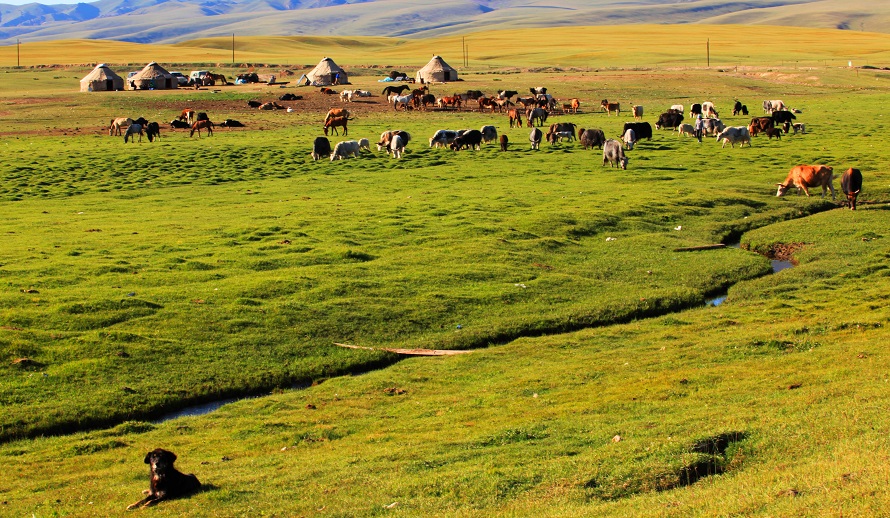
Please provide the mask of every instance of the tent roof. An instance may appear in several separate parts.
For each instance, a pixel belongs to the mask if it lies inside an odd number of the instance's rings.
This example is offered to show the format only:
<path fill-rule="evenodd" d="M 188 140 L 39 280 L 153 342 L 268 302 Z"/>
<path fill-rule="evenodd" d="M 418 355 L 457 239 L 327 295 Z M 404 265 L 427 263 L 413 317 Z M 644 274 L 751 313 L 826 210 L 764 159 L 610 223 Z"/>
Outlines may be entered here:
<path fill-rule="evenodd" d="M 423 67 L 420 71 L 428 73 L 433 72 L 438 72 L 450 70 L 455 70 L 449 65 L 438 55 L 434 55 L 428 64 Z"/>
<path fill-rule="evenodd" d="M 98 65 L 89 73 L 85 77 L 81 79 L 81 82 L 111 80 L 122 80 L 122 78 L 103 63 Z"/>
<path fill-rule="evenodd" d="M 132 81 L 156 79 L 161 77 L 168 78 L 172 78 L 171 74 L 156 62 L 150 62 L 138 73 L 133 76 L 130 80 Z"/>

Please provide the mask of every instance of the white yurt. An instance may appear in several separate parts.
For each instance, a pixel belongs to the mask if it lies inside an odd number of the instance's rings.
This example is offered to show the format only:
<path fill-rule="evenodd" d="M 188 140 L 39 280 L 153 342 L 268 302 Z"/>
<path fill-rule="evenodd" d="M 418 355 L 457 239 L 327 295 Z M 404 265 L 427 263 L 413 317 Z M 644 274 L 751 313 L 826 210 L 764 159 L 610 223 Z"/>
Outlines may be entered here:
<path fill-rule="evenodd" d="M 111 70 L 105 63 L 98 65 L 88 74 L 80 80 L 80 92 L 111 91 L 124 90 L 124 79 Z"/>

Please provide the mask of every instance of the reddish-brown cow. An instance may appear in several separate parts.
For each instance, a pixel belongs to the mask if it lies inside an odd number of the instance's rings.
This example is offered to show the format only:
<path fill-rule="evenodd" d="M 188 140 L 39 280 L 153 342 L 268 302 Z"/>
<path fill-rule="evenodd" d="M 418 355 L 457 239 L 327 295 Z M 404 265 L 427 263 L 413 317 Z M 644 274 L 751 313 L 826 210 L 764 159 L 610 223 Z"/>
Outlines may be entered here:
<path fill-rule="evenodd" d="M 826 190 L 830 190 L 833 200 L 835 197 L 835 191 L 833 185 L 833 171 L 832 167 L 824 165 L 797 165 L 791 169 L 787 177 L 783 183 L 779 183 L 776 196 L 782 196 L 792 187 L 797 187 L 798 193 L 802 190 L 809 197 L 808 187 L 822 186 L 822 197 L 825 197 Z"/>

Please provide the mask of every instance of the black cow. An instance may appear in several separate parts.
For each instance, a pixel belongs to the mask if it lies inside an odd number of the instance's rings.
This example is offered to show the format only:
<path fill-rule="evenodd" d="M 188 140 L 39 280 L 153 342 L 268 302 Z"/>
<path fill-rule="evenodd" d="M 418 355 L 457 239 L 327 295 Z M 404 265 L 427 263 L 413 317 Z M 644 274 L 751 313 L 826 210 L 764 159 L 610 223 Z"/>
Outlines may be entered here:
<path fill-rule="evenodd" d="M 785 110 L 779 110 L 772 113 L 772 118 L 775 124 L 776 125 L 780 125 L 795 119 L 797 118 L 792 112 Z"/>
<path fill-rule="evenodd" d="M 690 112 L 690 117 L 691 119 L 695 119 L 697 115 L 703 114 L 702 113 L 702 106 L 700 103 L 696 103 L 691 105 Z"/>
<path fill-rule="evenodd" d="M 670 110 L 660 115 L 656 123 L 656 129 L 661 129 L 668 128 L 675 129 L 682 123 L 684 116 L 679 112 L 675 110 Z"/>
<path fill-rule="evenodd" d="M 331 147 L 330 142 L 326 137 L 317 137 L 313 144 L 313 149 L 311 153 L 313 160 L 317 160 L 322 157 L 330 156 L 332 151 Z"/>
<path fill-rule="evenodd" d="M 514 96 L 518 95 L 518 91 L 505 90 L 503 90 L 498 92 L 498 97 L 502 99 L 509 100 Z"/>
<path fill-rule="evenodd" d="M 857 198 L 862 188 L 862 175 L 860 170 L 853 168 L 849 168 L 843 175 L 841 181 L 841 187 L 848 200 L 852 210 L 856 209 Z"/>
<path fill-rule="evenodd" d="M 451 149 L 456 151 L 467 147 L 471 149 L 481 149 L 482 137 L 482 133 L 478 130 L 471 130 L 455 138 L 451 145 Z"/>
<path fill-rule="evenodd" d="M 466 99 L 471 100 L 477 100 L 486 96 L 484 94 L 482 91 L 476 90 L 468 90 L 466 93 Z"/>
<path fill-rule="evenodd" d="M 249 107 L 253 108 L 257 108 L 263 104 L 262 102 L 254 100 L 249 100 L 247 103 Z"/>
<path fill-rule="evenodd" d="M 192 126 L 185 121 L 174 119 L 171 123 L 171 128 L 176 129 L 188 129 Z"/>
<path fill-rule="evenodd" d="M 292 93 L 286 93 L 279 97 L 279 100 L 286 101 L 288 101 L 301 100 L 303 97 L 299 95 L 296 95 Z"/>
<path fill-rule="evenodd" d="M 232 119 L 226 119 L 219 125 L 222 127 L 244 127 L 244 124 L 239 121 Z"/>
<path fill-rule="evenodd" d="M 653 133 L 651 124 L 648 122 L 625 122 L 621 135 L 625 134 L 628 129 L 633 129 L 636 136 L 637 140 L 641 140 L 645 138 L 650 141 Z"/>
<path fill-rule="evenodd" d="M 153 142 L 154 138 L 160 138 L 161 134 L 159 124 L 156 122 L 149 122 L 145 127 L 145 133 L 148 138 L 149 142 Z"/>

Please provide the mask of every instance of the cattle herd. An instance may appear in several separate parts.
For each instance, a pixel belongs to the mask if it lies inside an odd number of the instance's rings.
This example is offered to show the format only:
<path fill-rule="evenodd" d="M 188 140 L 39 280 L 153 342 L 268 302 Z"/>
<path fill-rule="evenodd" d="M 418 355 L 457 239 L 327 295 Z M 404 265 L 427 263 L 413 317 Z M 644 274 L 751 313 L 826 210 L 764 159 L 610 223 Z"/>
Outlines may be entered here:
<path fill-rule="evenodd" d="M 603 155 L 603 164 L 627 170 L 629 159 L 624 150 L 631 151 L 639 140 L 652 140 L 654 130 L 649 122 L 642 121 L 644 110 L 642 105 L 633 105 L 630 110 L 635 120 L 625 122 L 621 134 L 609 139 L 601 128 L 579 128 L 572 122 L 556 122 L 544 127 L 552 114 L 578 114 L 581 104 L 579 99 L 558 100 L 548 93 L 546 87 L 529 88 L 529 96 L 521 96 L 518 91 L 502 90 L 489 97 L 477 90 L 440 97 L 430 94 L 428 84 L 416 90 L 407 85 L 385 87 L 383 94 L 394 110 L 446 110 L 474 109 L 507 114 L 509 128 L 528 126 L 530 147 L 536 151 L 545 139 L 551 146 L 577 140 L 583 149 L 600 148 Z M 789 133 L 806 134 L 806 125 L 795 121 L 800 111 L 787 108 L 782 100 L 764 100 L 763 105 L 764 116 L 754 116 L 746 126 L 728 126 L 722 122 L 715 104 L 708 101 L 690 104 L 688 114 L 682 104 L 674 104 L 657 116 L 655 130 L 674 130 L 679 136 L 713 137 L 724 146 L 751 146 L 752 138 L 763 133 L 771 141 Z M 362 150 L 371 151 L 368 139 L 340 141 L 333 146 L 327 138 L 330 134 L 348 136 L 348 122 L 355 119 L 347 108 L 332 108 L 325 116 L 322 128 L 325 136 L 316 137 L 310 154 L 315 161 L 328 156 L 331 161 L 360 156 Z M 478 129 L 438 129 L 429 139 L 429 147 L 447 147 L 454 151 L 481 149 L 483 144 L 497 141 L 500 151 L 508 151 L 509 140 L 506 134 L 499 135 L 495 126 L 486 125 Z M 799 165 L 792 168 L 784 182 L 778 184 L 777 196 L 782 196 L 793 187 L 809 196 L 809 187 L 822 187 L 822 197 L 828 192 L 835 198 L 832 167 L 821 165 Z M 124 135 L 125 143 L 146 134 L 150 142 L 160 137 L 160 124 L 140 119 L 120 118 L 112 120 L 109 126 L 109 135 Z M 204 130 L 208 136 L 213 134 L 214 123 L 203 113 L 186 108 L 170 124 L 172 128 L 190 129 L 191 136 Z M 405 130 L 389 130 L 382 133 L 377 143 L 378 152 L 384 150 L 394 158 L 401 159 L 412 136 Z M 863 181 L 859 169 L 851 168 L 842 176 L 842 188 L 853 210 Z M 350 103 L 361 97 L 372 97 L 368 90 L 344 90 L 338 94 L 343 102 Z M 599 106 L 606 115 L 621 114 L 620 103 L 603 99 Z M 735 99 L 732 110 L 733 117 L 749 115 L 748 107 Z M 249 106 L 261 109 L 285 109 L 276 103 L 249 102 Z M 221 127 L 242 127 L 240 122 L 228 118 Z M 303 97 L 286 94 L 281 100 L 295 100 Z M 337 93 L 328 88 L 327 94 Z"/>

